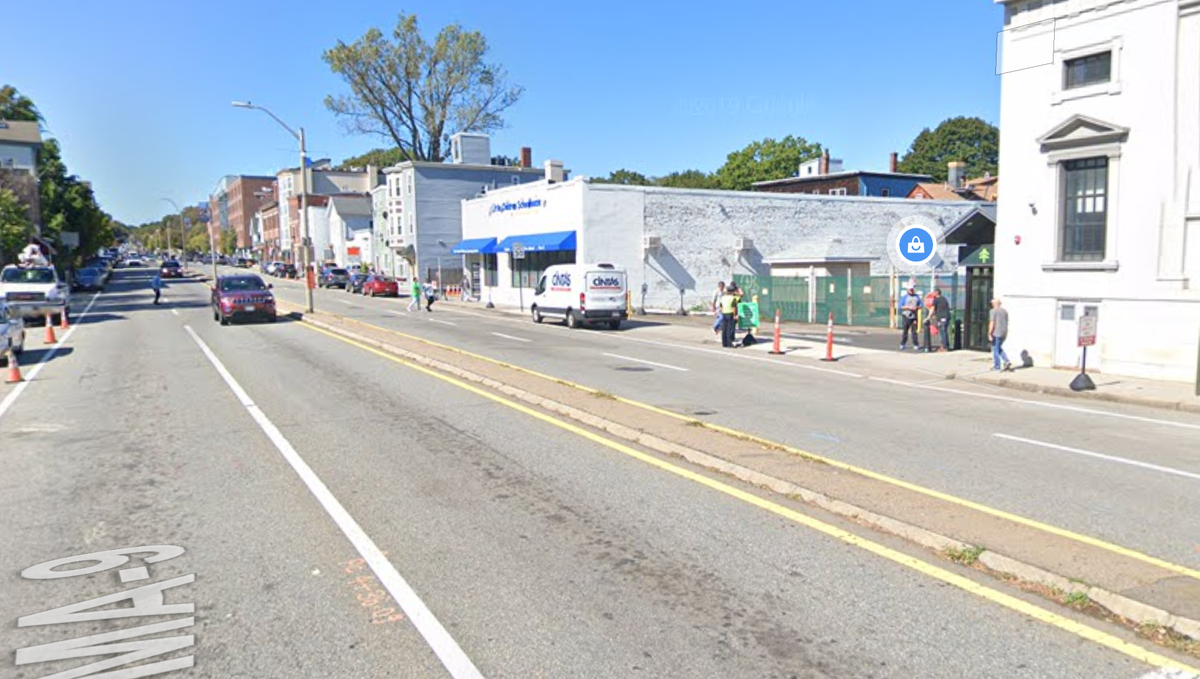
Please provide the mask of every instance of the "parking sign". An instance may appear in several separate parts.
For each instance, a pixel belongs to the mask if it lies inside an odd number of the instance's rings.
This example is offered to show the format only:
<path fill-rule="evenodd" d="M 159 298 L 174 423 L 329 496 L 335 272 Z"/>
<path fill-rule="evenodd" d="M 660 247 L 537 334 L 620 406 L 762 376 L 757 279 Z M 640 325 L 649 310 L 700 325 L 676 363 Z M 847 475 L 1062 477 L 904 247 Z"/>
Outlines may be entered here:
<path fill-rule="evenodd" d="M 1094 346 L 1096 342 L 1098 316 L 1090 314 L 1085 314 L 1078 319 L 1078 347 Z"/>
<path fill-rule="evenodd" d="M 525 250 L 523 244 L 519 243 L 512 244 L 512 255 L 514 259 L 524 259 L 525 255 Z"/>

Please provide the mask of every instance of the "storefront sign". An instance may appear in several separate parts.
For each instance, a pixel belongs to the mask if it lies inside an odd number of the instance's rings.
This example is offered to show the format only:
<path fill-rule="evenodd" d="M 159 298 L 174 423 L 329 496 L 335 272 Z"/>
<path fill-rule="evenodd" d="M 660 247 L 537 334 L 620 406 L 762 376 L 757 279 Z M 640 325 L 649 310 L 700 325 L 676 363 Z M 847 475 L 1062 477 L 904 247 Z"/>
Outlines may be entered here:
<path fill-rule="evenodd" d="M 489 208 L 489 215 L 499 213 L 512 212 L 522 210 L 545 207 L 547 203 L 544 199 L 537 198 L 514 201 L 507 201 L 499 203 L 493 203 Z"/>

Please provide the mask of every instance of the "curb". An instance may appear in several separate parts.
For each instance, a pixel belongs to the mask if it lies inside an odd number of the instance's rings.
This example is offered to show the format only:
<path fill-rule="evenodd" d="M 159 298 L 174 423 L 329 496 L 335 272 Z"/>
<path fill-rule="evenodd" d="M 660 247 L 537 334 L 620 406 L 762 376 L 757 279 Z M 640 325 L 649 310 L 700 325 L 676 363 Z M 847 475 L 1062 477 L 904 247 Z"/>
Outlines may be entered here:
<path fill-rule="evenodd" d="M 454 365 L 430 358 L 322 321 L 304 318 L 303 313 L 288 314 L 313 325 L 423 365 L 496 390 L 506 395 L 561 415 L 624 440 L 692 463 L 785 496 L 795 498 L 822 509 L 939 552 L 980 548 L 912 524 L 894 519 L 836 499 L 824 494 L 675 443 L 562 403 L 472 372 Z M 977 560 L 992 571 L 1068 592 L 1083 591 L 1095 602 L 1115 614 L 1136 623 L 1155 623 L 1193 639 L 1200 639 L 1200 621 L 1190 619 L 1099 587 L 1084 585 L 1058 574 L 984 548 Z"/>
<path fill-rule="evenodd" d="M 1076 392 L 1066 387 L 1042 385 L 1002 378 L 992 379 L 976 379 L 980 382 L 1014 390 L 1049 395 L 1142 406 L 1174 411 L 1200 414 L 1200 403 L 1164 399 L 1132 397 L 1100 391 L 1086 391 Z"/>

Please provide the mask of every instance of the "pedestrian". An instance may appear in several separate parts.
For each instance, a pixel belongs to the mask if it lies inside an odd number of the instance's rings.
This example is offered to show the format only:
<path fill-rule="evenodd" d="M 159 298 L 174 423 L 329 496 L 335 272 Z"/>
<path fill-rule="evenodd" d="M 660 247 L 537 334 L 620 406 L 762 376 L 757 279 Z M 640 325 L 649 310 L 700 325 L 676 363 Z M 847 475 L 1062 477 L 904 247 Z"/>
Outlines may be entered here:
<path fill-rule="evenodd" d="M 940 288 L 935 288 L 934 293 L 935 297 L 932 315 L 936 321 L 938 331 L 941 337 L 941 346 L 938 350 L 939 353 L 949 352 L 949 325 L 951 312 L 949 302 L 943 295 Z"/>
<path fill-rule="evenodd" d="M 472 299 L 472 284 L 470 276 L 467 275 L 463 277 L 461 287 L 461 298 L 464 302 Z"/>
<path fill-rule="evenodd" d="M 1002 307 L 1000 298 L 993 298 L 991 302 L 992 308 L 989 313 L 988 337 L 992 345 L 993 371 L 1012 371 L 1012 365 L 1003 349 L 1003 345 L 1008 333 L 1008 311 Z"/>
<path fill-rule="evenodd" d="M 163 284 L 160 272 L 156 273 L 151 282 L 151 287 L 154 292 L 154 304 L 159 306 L 160 302 L 161 290 Z"/>
<path fill-rule="evenodd" d="M 427 312 L 431 312 L 432 305 L 437 298 L 438 289 L 436 281 L 432 279 L 427 282 L 425 287 L 426 309 Z"/>
<path fill-rule="evenodd" d="M 722 296 L 725 294 L 726 284 L 722 281 L 717 282 L 717 288 L 712 298 L 711 309 L 715 316 L 713 328 L 714 335 L 720 336 L 723 317 L 720 311 L 720 304 Z"/>
<path fill-rule="evenodd" d="M 914 287 L 909 287 L 906 294 L 902 297 L 900 310 L 903 330 L 900 351 L 906 351 L 910 329 L 915 350 L 920 350 L 920 342 L 918 330 L 918 310 L 921 305 L 921 299 L 916 293 Z"/>
<path fill-rule="evenodd" d="M 735 343 L 735 338 L 737 326 L 738 289 L 735 283 L 729 283 L 719 301 L 719 308 L 721 315 L 721 327 L 722 347 L 733 347 Z"/>
<path fill-rule="evenodd" d="M 411 280 L 410 287 L 410 292 L 411 298 L 410 303 L 406 306 L 406 311 L 410 312 L 420 310 L 420 305 L 422 294 L 422 287 L 418 279 L 414 276 Z"/>

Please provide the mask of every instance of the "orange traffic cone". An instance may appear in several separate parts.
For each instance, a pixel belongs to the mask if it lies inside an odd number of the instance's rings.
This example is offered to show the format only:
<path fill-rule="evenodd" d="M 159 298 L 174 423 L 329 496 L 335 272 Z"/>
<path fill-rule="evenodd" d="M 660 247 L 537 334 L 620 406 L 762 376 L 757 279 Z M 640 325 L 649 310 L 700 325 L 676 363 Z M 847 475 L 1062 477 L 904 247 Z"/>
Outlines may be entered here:
<path fill-rule="evenodd" d="M 63 311 L 60 315 L 60 329 L 65 330 L 69 329 L 69 323 L 67 310 L 65 306 Z"/>
<path fill-rule="evenodd" d="M 45 320 L 45 327 L 46 327 L 44 340 L 46 344 L 55 344 L 57 341 L 54 331 L 54 327 L 52 321 L 52 316 L 48 314 Z"/>
<path fill-rule="evenodd" d="M 15 352 L 9 351 L 8 354 L 8 371 L 6 379 L 6 383 L 18 383 L 23 381 L 19 366 Z"/>

